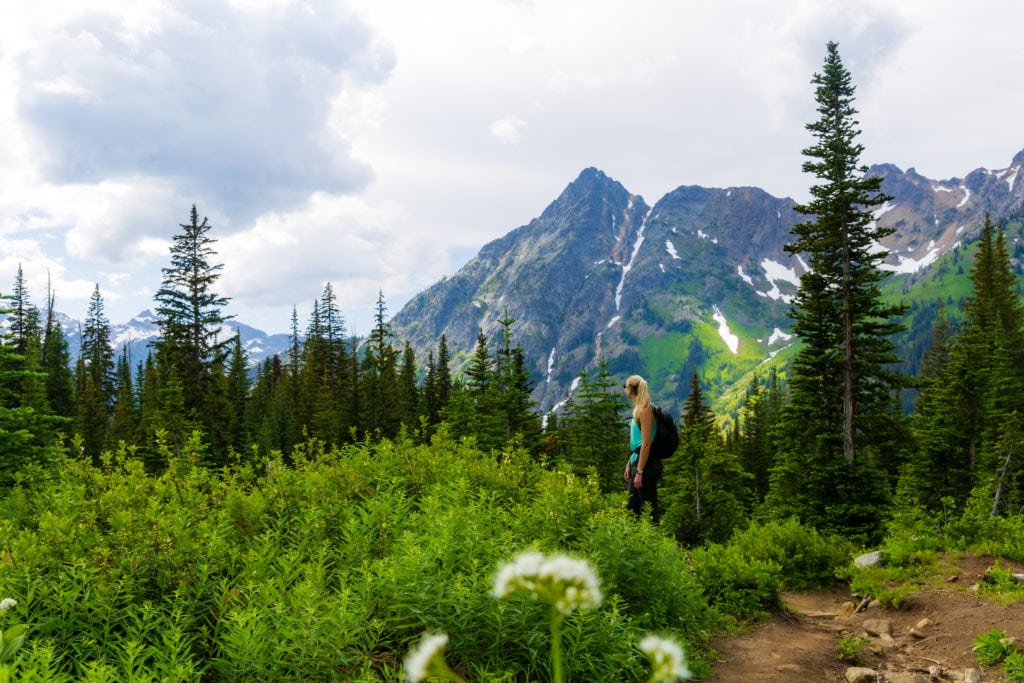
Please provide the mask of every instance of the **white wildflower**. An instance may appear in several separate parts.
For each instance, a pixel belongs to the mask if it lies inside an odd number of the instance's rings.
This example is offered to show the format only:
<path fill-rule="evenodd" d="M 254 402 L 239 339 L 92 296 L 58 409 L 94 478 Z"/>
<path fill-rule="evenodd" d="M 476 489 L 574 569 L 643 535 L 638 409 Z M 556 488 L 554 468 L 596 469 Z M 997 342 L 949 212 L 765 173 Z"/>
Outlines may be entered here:
<path fill-rule="evenodd" d="M 424 634 L 416 646 L 409 651 L 404 661 L 405 679 L 411 683 L 417 683 L 426 679 L 432 668 L 431 664 L 435 658 L 439 656 L 448 642 L 448 636 L 442 633 Z"/>
<path fill-rule="evenodd" d="M 665 682 L 689 679 L 692 675 L 686 665 L 682 647 L 672 639 L 664 638 L 649 633 L 639 644 L 640 649 L 647 655 L 652 665 L 652 673 L 650 681 Z"/>
<path fill-rule="evenodd" d="M 0 613 L 6 612 L 17 605 L 17 601 L 12 598 L 4 598 L 0 603 Z"/>
<path fill-rule="evenodd" d="M 557 553 L 548 557 L 534 551 L 528 551 L 518 555 L 500 569 L 496 575 L 492 595 L 498 598 L 505 597 L 513 592 L 524 592 L 533 598 L 546 601 L 553 605 L 564 616 L 579 608 L 595 608 L 600 605 L 602 598 L 596 573 L 590 564 L 583 560 Z"/>

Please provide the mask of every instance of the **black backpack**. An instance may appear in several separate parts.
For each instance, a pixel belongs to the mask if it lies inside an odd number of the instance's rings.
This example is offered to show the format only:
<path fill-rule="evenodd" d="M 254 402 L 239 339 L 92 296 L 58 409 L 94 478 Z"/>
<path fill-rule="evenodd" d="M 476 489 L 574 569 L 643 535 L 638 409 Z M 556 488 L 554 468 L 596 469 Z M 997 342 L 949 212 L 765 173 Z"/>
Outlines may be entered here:
<path fill-rule="evenodd" d="M 652 406 L 655 423 L 657 427 L 651 446 L 651 456 L 661 459 L 667 459 L 675 453 L 679 444 L 679 435 L 676 423 L 671 414 L 656 406 Z"/>

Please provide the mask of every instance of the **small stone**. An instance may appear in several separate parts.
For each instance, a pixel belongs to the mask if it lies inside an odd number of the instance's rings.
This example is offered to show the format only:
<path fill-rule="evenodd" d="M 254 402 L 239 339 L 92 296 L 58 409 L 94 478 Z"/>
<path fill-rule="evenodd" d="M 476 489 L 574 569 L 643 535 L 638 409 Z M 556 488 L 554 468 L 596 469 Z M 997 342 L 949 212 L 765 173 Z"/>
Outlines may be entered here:
<path fill-rule="evenodd" d="M 875 683 L 877 676 L 876 672 L 872 669 L 864 667 L 849 667 L 845 673 L 845 680 L 849 683 Z"/>
<path fill-rule="evenodd" d="M 915 628 L 921 631 L 928 629 L 932 624 L 931 620 L 927 618 L 923 618 L 915 624 Z"/>
<path fill-rule="evenodd" d="M 982 679 L 980 671 L 972 668 L 967 668 L 963 673 L 963 683 L 981 683 Z"/>

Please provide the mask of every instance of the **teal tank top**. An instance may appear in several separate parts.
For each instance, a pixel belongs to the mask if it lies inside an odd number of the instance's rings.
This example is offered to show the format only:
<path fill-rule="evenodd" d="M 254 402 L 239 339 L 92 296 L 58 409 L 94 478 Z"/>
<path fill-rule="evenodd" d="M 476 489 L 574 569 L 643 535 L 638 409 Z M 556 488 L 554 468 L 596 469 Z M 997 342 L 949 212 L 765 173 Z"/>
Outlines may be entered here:
<path fill-rule="evenodd" d="M 642 431 L 640 425 L 635 419 L 631 419 L 630 426 L 630 446 L 632 453 L 630 462 L 634 463 L 638 462 L 639 450 L 642 444 Z M 652 425 L 652 442 L 657 430 L 657 421 L 655 420 Z"/>

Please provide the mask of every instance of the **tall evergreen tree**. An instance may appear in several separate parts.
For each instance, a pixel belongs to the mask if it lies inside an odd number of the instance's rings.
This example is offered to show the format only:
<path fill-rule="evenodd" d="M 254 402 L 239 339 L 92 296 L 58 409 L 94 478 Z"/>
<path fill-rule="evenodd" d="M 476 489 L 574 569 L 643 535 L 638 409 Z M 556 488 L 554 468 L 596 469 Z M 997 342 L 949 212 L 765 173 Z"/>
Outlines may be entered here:
<path fill-rule="evenodd" d="M 718 429 L 716 417 L 706 402 L 698 374 L 694 372 L 691 379 L 688 396 L 684 406 L 678 456 L 666 462 L 663 484 L 666 511 L 661 524 L 672 530 L 677 539 L 688 544 L 726 541 L 733 531 L 742 525 L 746 517 L 746 509 L 743 503 L 748 477 L 741 467 L 738 457 L 727 450 Z"/>
<path fill-rule="evenodd" d="M 82 342 L 81 355 L 85 362 L 85 368 L 90 375 L 93 384 L 101 402 L 108 406 L 112 404 L 116 377 L 115 373 L 114 350 L 111 343 L 110 326 L 104 311 L 103 299 L 97 283 L 91 297 L 82 332 Z"/>
<path fill-rule="evenodd" d="M 248 371 L 248 361 L 246 353 L 241 341 L 240 332 L 236 331 L 232 346 L 231 361 L 228 377 L 228 394 L 232 406 L 231 445 L 237 454 L 245 454 L 249 443 L 248 420 L 250 382 Z"/>
<path fill-rule="evenodd" d="M 46 374 L 47 397 L 50 407 L 56 415 L 69 418 L 74 415 L 75 403 L 75 385 L 72 371 L 69 344 L 61 326 L 55 318 L 55 298 L 53 292 L 49 290 L 47 298 L 46 316 L 42 356 L 42 368 Z"/>
<path fill-rule="evenodd" d="M 10 322 L 10 331 L 15 354 L 25 355 L 28 340 L 29 313 L 33 307 L 29 299 L 29 294 L 21 263 L 19 262 L 14 283 L 12 294 L 9 298 L 8 315 Z"/>
<path fill-rule="evenodd" d="M 160 376 L 165 380 L 177 379 L 187 419 L 200 421 L 208 435 L 220 431 L 223 425 L 220 414 L 224 399 L 223 365 L 230 339 L 217 339 L 223 324 L 233 316 L 224 316 L 221 311 L 229 300 L 217 294 L 215 288 L 223 264 L 212 264 L 214 241 L 208 234 L 211 228 L 206 218 L 199 220 L 197 209 L 192 205 L 189 223 L 180 224 L 181 232 L 173 237 L 170 267 L 162 268 L 163 282 L 155 296 L 161 339 L 155 344 L 157 362 L 164 367 Z"/>
<path fill-rule="evenodd" d="M 2 332 L 0 336 L 0 487 L 8 486 L 16 480 L 19 472 L 29 466 L 45 466 L 53 457 L 52 449 L 57 431 L 65 425 L 66 421 L 49 413 L 44 400 L 40 402 L 34 393 L 26 394 L 24 389 L 35 385 L 45 386 L 45 378 L 38 369 L 31 369 L 32 363 L 26 363 L 25 356 L 17 352 L 12 332 Z M 0 296 L 0 316 L 13 314 L 13 309 L 5 306 L 11 298 Z M 31 348 L 26 335 L 26 351 Z M 42 394 L 45 400 L 45 389 Z"/>
<path fill-rule="evenodd" d="M 114 447 L 123 442 L 127 445 L 134 445 L 139 422 L 139 407 L 132 376 L 128 348 L 127 344 L 122 349 L 117 361 L 116 378 L 116 395 L 109 436 L 109 446 Z"/>
<path fill-rule="evenodd" d="M 387 309 L 383 293 L 379 291 L 374 318 L 375 324 L 367 340 L 362 374 L 366 395 L 364 406 L 364 426 L 369 431 L 391 439 L 397 434 L 400 423 L 398 385 L 398 362 L 397 353 L 392 344 L 394 333 L 387 321 L 386 313 Z"/>
<path fill-rule="evenodd" d="M 629 437 L 627 423 L 624 419 L 622 383 L 616 380 L 609 370 L 607 360 L 602 358 L 598 361 L 596 373 L 582 372 L 577 390 L 565 413 L 562 423 L 562 433 L 568 435 L 568 443 L 564 451 L 565 456 L 575 469 L 582 471 L 592 467 L 597 473 L 600 485 L 604 491 L 622 491 L 624 487 L 622 476 L 623 467 L 627 459 Z"/>
<path fill-rule="evenodd" d="M 889 200 L 881 191 L 882 178 L 865 176 L 867 168 L 859 162 L 864 147 L 856 141 L 859 134 L 851 76 L 840 59 L 836 43 L 829 42 L 823 72 L 813 76 L 819 120 L 806 126 L 817 142 L 805 150 L 804 170 L 821 181 L 811 187 L 811 201 L 794 208 L 811 219 L 792 228 L 796 239 L 785 247 L 790 254 L 805 256 L 810 270 L 803 274 L 790 314 L 802 345 L 792 365 L 785 448 L 773 473 L 772 496 L 778 514 L 797 514 L 807 522 L 836 530 L 878 529 L 877 507 L 885 502 L 889 484 L 883 473 L 897 469 L 901 428 L 894 400 L 905 382 L 896 369 L 898 361 L 891 338 L 903 327 L 897 320 L 905 307 L 884 304 L 879 285 L 886 275 L 879 267 L 888 252 L 878 249 L 879 241 L 894 230 L 877 226 L 871 209 Z"/>

